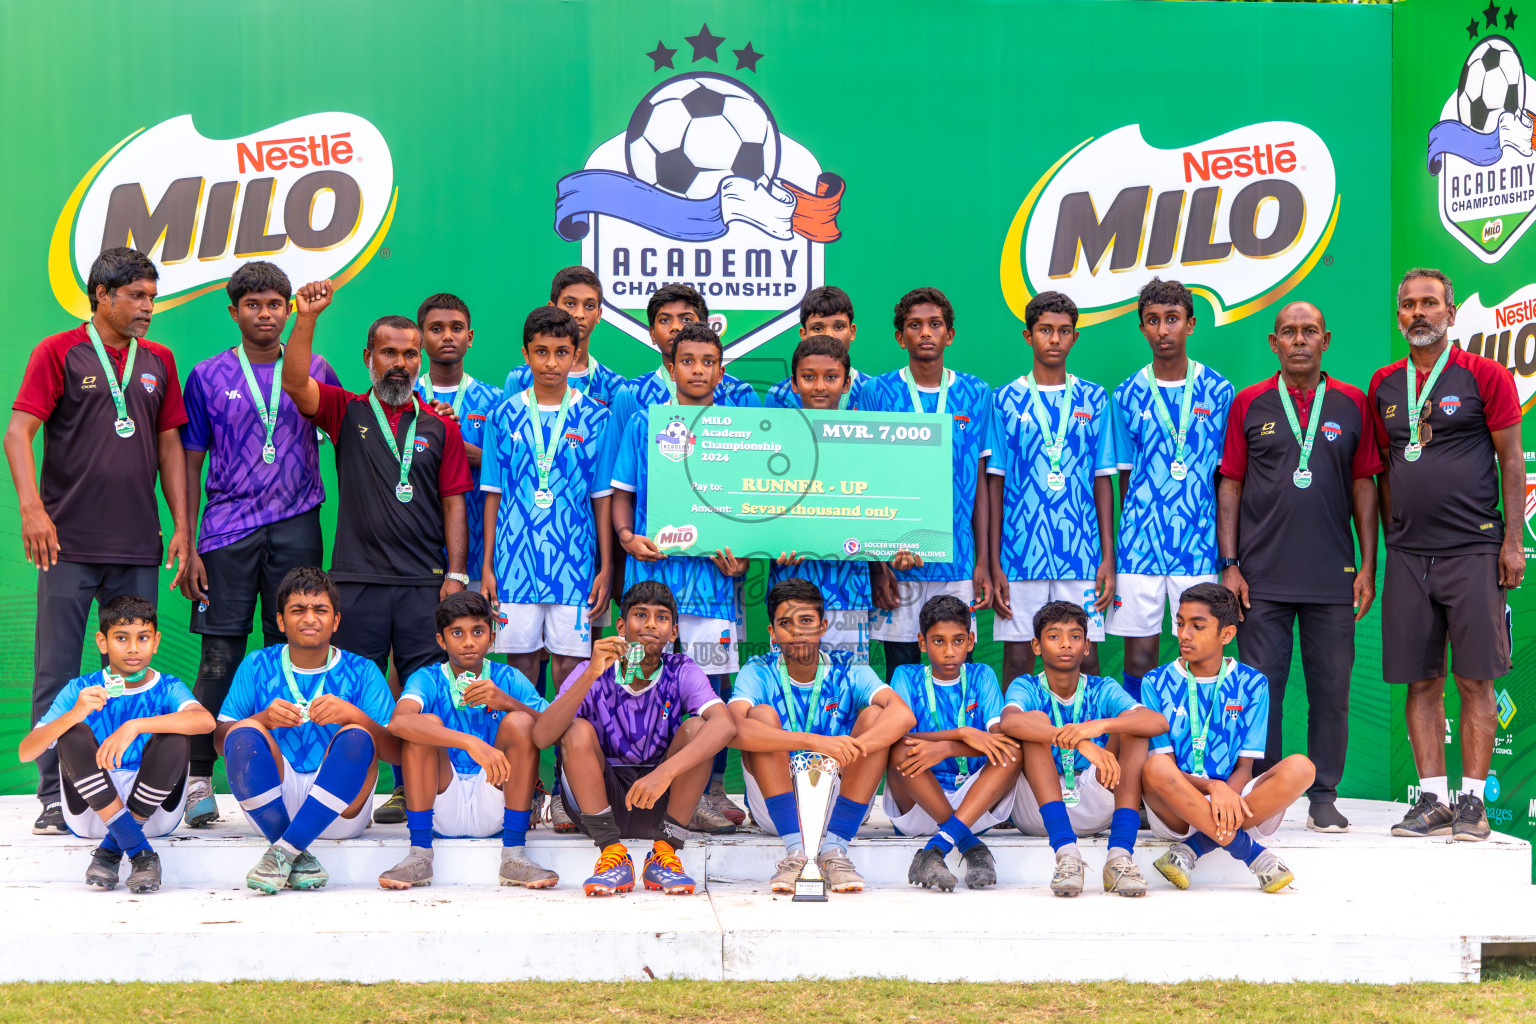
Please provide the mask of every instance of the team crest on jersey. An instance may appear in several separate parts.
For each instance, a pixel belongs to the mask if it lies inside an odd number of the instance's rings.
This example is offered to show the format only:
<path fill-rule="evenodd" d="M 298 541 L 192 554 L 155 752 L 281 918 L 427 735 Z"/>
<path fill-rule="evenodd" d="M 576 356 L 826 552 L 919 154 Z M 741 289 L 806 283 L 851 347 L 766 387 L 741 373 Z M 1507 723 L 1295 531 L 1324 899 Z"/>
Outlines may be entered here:
<path fill-rule="evenodd" d="M 1454 415 L 1461 405 L 1461 400 L 1459 396 L 1449 395 L 1444 397 L 1439 401 L 1440 410 L 1448 416 Z"/>
<path fill-rule="evenodd" d="M 485 422 L 487 421 L 487 416 L 483 414 L 473 413 L 469 413 L 466 417 L 467 421 L 472 422 L 476 421 Z"/>
<path fill-rule="evenodd" d="M 566 431 L 564 437 L 573 448 L 581 443 L 585 440 L 585 435 L 578 432 L 570 431 Z"/>
<path fill-rule="evenodd" d="M 696 437 L 679 416 L 673 416 L 662 432 L 655 435 L 655 441 L 658 453 L 671 461 L 680 462 L 687 458 L 692 452 L 696 443 Z"/>
<path fill-rule="evenodd" d="M 148 393 L 153 394 L 158 383 L 158 378 L 153 373 L 141 373 L 140 382 L 144 389 Z"/>
<path fill-rule="evenodd" d="M 969 425 L 971 419 L 967 416 L 962 414 L 955 414 L 953 418 L 955 423 L 957 424 L 958 429 L 963 430 Z"/>
<path fill-rule="evenodd" d="M 1076 409 L 1073 414 L 1075 418 L 1086 421 L 1092 418 L 1092 413 L 1085 409 Z"/>
<path fill-rule="evenodd" d="M 1325 421 L 1321 426 L 1322 432 L 1327 440 L 1331 442 L 1336 441 L 1343 431 L 1341 425 L 1334 421 Z"/>
<path fill-rule="evenodd" d="M 840 705 L 839 701 L 834 700 L 824 706 L 824 712 L 832 712 L 837 710 Z"/>
<path fill-rule="evenodd" d="M 1240 701 L 1236 699 L 1228 699 L 1224 707 L 1224 712 L 1227 718 L 1234 720 L 1238 719 L 1244 709 L 1244 704 Z"/>
<path fill-rule="evenodd" d="M 1209 418 L 1213 411 L 1208 407 L 1196 405 L 1192 407 L 1192 411 L 1195 416 L 1205 418 Z"/>
<path fill-rule="evenodd" d="M 414 447 L 417 454 L 425 453 L 429 447 L 429 439 L 418 436 L 415 441 Z"/>

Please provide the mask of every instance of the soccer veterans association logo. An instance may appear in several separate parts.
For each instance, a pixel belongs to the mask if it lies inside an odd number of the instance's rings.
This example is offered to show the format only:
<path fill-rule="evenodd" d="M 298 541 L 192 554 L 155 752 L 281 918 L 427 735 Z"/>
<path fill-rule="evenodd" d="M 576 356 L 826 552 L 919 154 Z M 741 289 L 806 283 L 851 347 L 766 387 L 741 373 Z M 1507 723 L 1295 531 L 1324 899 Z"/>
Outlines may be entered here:
<path fill-rule="evenodd" d="M 1140 125 L 1128 125 L 1079 144 L 1048 168 L 1024 198 L 1005 236 L 1000 265 L 1001 288 L 1010 308 L 1021 321 L 1031 296 L 1050 289 L 1067 291 L 1081 307 L 1079 327 L 1096 325 L 1135 309 L 1138 289 L 1155 273 L 1178 278 L 1213 305 L 1217 326 L 1244 318 L 1286 294 L 1308 275 L 1322 255 L 1337 224 L 1340 206 L 1333 157 L 1323 140 L 1307 126 L 1284 120 L 1249 125 L 1183 148 L 1157 149 L 1143 140 Z"/>
<path fill-rule="evenodd" d="M 1484 263 L 1496 263 L 1531 226 L 1531 214 L 1536 208 L 1536 122 L 1529 107 L 1536 103 L 1536 87 L 1515 44 L 1504 35 L 1493 34 L 1477 39 L 1480 29 L 1514 29 L 1516 13 L 1506 9 L 1501 27 L 1498 7 L 1490 3 L 1480 27 L 1476 16 L 1466 28 L 1474 41 L 1460 69 L 1456 84 L 1428 135 L 1427 170 L 1439 178 L 1439 212 L 1443 227 Z"/>
<path fill-rule="evenodd" d="M 627 127 L 597 147 L 583 169 L 562 177 L 557 186 L 555 230 L 565 241 L 581 241 L 581 263 L 594 269 L 604 284 L 605 319 L 644 344 L 651 344 L 644 312 L 650 294 L 663 283 L 682 282 L 696 287 L 714 309 L 717 305 L 747 329 L 725 343 L 726 360 L 742 355 L 797 323 L 798 304 L 807 291 L 824 283 L 823 247 L 841 237 L 836 221 L 844 191 L 844 180 L 823 170 L 811 152 L 781 131 L 766 101 L 741 79 L 715 70 L 692 69 L 661 81 L 641 97 L 629 115 Z M 693 62 L 718 62 L 722 38 L 705 27 L 685 40 L 693 49 Z M 660 42 L 648 55 L 657 71 L 673 69 L 678 50 Z M 750 44 L 735 51 L 737 72 L 752 72 L 763 57 Z"/>
<path fill-rule="evenodd" d="M 219 288 L 242 262 L 282 255 L 282 267 L 296 281 L 332 278 L 340 285 L 351 279 L 379 248 L 396 208 L 392 157 L 382 134 L 366 119 L 350 113 L 328 112 L 305 115 L 236 139 L 206 139 L 186 114 L 130 134 L 96 162 L 74 188 L 58 216 L 49 247 L 49 277 L 55 297 L 67 311 L 83 320 L 91 314 L 83 285 L 92 262 L 104 249 L 126 245 L 147 253 L 160 270 L 157 313 Z"/>

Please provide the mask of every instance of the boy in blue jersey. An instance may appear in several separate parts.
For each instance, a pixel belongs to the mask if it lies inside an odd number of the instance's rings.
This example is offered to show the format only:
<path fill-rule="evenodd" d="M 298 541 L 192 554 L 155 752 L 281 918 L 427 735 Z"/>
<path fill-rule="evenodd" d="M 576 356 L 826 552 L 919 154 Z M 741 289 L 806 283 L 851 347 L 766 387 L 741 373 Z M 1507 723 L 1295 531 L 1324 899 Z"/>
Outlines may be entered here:
<path fill-rule="evenodd" d="M 568 374 L 569 385 L 580 390 L 585 396 L 609 408 L 626 420 L 628 413 L 614 404 L 621 395 L 625 398 L 628 378 L 597 361 L 590 351 L 590 337 L 602 318 L 603 288 L 597 275 L 584 266 L 570 266 L 557 272 L 551 283 L 549 305 L 564 310 L 572 316 L 578 327 L 575 356 Z M 532 372 L 526 363 L 512 367 L 504 383 L 504 396 L 510 398 L 532 385 Z"/>
<path fill-rule="evenodd" d="M 1143 693 L 1148 706 L 1167 717 L 1169 731 L 1152 739 L 1152 752 L 1142 772 L 1151 831 L 1175 843 L 1153 866 L 1179 889 L 1187 889 L 1197 859 L 1221 846 L 1250 867 L 1265 892 L 1276 893 L 1291 883 L 1293 875 L 1274 853 L 1257 842 L 1277 831 L 1286 809 L 1313 783 L 1315 768 L 1303 754 L 1289 756 L 1255 779 L 1252 774 L 1254 759 L 1264 757 L 1268 726 L 1268 682 L 1262 673 L 1222 654 L 1236 633 L 1239 612 L 1236 595 L 1219 584 L 1201 583 L 1182 593 L 1176 619 L 1181 658 L 1144 676 Z"/>
<path fill-rule="evenodd" d="M 1011 682 L 998 730 L 1025 744 L 1024 774 L 1014 795 L 1014 821 L 1025 835 L 1047 836 L 1057 857 L 1050 888 L 1058 896 L 1076 896 L 1082 891 L 1086 866 L 1076 846 L 1076 838 L 1110 830 L 1109 846 L 1102 877 L 1105 891 L 1131 897 L 1144 895 L 1148 886 L 1131 858 L 1140 822 L 1142 769 L 1148 757 L 1149 739 L 1168 729 L 1164 716 L 1141 705 L 1112 680 L 1082 672 L 1088 645 L 1088 617 L 1081 604 L 1071 600 L 1046 603 L 1033 617 L 1034 650 L 1045 663 L 1041 676 L 1022 676 Z"/>
<path fill-rule="evenodd" d="M 24 764 L 57 745 L 64 818 L 72 834 L 103 841 L 92 853 L 85 883 L 109 890 L 118 885 L 120 861 L 126 852 L 132 864 L 126 887 L 133 893 L 157 891 L 161 883 L 160 863 L 147 838 L 168 835 L 180 821 L 191 751 L 189 737 L 213 730 L 213 718 L 179 679 L 153 670 L 149 664 L 160 642 L 155 606 L 143 598 L 126 594 L 108 601 L 101 609 L 96 644 L 109 666 L 68 682 L 34 728 L 21 741 L 18 754 Z"/>
<path fill-rule="evenodd" d="M 1103 613 L 1114 596 L 1116 567 L 1113 528 L 1113 478 L 1117 467 L 1109 397 L 1102 387 L 1067 373 L 1066 360 L 1077 339 L 1078 308 L 1067 295 L 1052 291 L 1036 295 L 1027 305 L 1025 337 L 1033 352 L 1032 372 L 995 391 L 992 414 L 992 457 L 989 462 L 995 618 L 993 639 L 1004 643 L 1004 676 L 1010 679 L 1033 672 L 1034 613 L 1050 601 L 1071 600 L 1085 608 L 1089 620 L 1088 639 L 1095 644 L 1105 638 Z M 1083 663 L 1086 672 L 1097 672 L 1097 652 L 1091 645 Z"/>
<path fill-rule="evenodd" d="M 733 746 L 741 750 L 747 800 L 756 824 L 783 839 L 786 852 L 771 880 L 772 892 L 791 892 L 806 862 L 789 754 L 806 749 L 837 759 L 842 771 L 816 860 L 832 892 L 861 892 L 865 883 L 847 856 L 847 847 L 868 813 L 870 801 L 885 771 L 890 750 L 917 722 L 907 704 L 866 665 L 855 664 L 847 654 L 821 652 L 820 644 L 827 625 L 820 591 L 810 582 L 792 577 L 771 587 L 767 599 L 769 634 L 778 651 L 754 657 L 738 676 L 729 706 L 738 726 Z"/>
<path fill-rule="evenodd" d="M 975 611 L 991 606 L 987 520 L 989 509 L 982 483 L 991 449 L 989 434 L 992 400 L 990 387 L 979 378 L 944 367 L 945 350 L 955 341 L 955 311 L 944 293 L 932 287 L 913 289 L 897 302 L 894 312 L 895 338 L 908 355 L 908 367 L 867 380 L 858 405 L 864 411 L 936 413 L 952 417 L 953 491 L 953 560 L 927 563 L 915 556 L 912 567 L 898 567 L 893 575 L 882 565 L 871 563 L 875 609 L 870 636 L 883 643 L 888 680 L 899 665 L 921 663 L 919 615 L 929 600 L 944 593 L 959 598 Z"/>
<path fill-rule="evenodd" d="M 701 294 L 687 284 L 665 284 L 652 294 L 647 305 L 647 317 L 652 343 L 661 354 L 662 364 L 659 369 L 631 379 L 627 391 L 632 403 L 619 412 L 645 411 L 653 405 L 676 401 L 677 384 L 673 378 L 671 355 L 674 341 L 685 327 L 691 324 L 707 326 L 709 317 L 707 305 Z M 724 372 L 722 359 L 721 372 L 713 393 L 713 404 L 742 407 L 762 406 L 762 402 L 749 383 Z"/>
<path fill-rule="evenodd" d="M 1118 533 L 1115 595 L 1106 615 L 1106 633 L 1123 637 L 1125 654 L 1123 679 L 1126 691 L 1139 700 L 1142 676 L 1156 667 L 1165 606 L 1172 614 L 1183 591 L 1199 582 L 1217 582 L 1215 482 L 1234 388 L 1222 375 L 1187 356 L 1187 341 L 1195 326 L 1191 293 L 1180 282 L 1152 279 L 1138 297 L 1139 327 L 1151 350 L 1152 361 L 1115 388 L 1113 421 L 1120 481 L 1121 516 Z"/>
<path fill-rule="evenodd" d="M 253 652 L 242 661 L 220 714 L 216 733 L 231 789 L 246 816 L 271 844 L 246 877 L 247 887 L 272 895 L 286 887 L 300 890 L 322 888 L 330 878 L 308 848 L 317 839 L 356 839 L 367 826 L 380 757 L 397 764 L 400 743 L 386 730 L 395 701 L 381 671 L 371 660 L 330 646 L 340 618 L 336 586 L 327 574 L 312 566 L 290 570 L 279 587 L 279 626 L 288 642 Z"/>
<path fill-rule="evenodd" d="M 799 337 L 801 342 L 819 335 L 831 337 L 841 344 L 845 352 L 851 356 L 851 347 L 857 332 L 851 300 L 845 291 L 835 286 L 822 286 L 810 290 L 800 304 L 800 320 Z M 796 373 L 792 364 L 790 376 L 769 387 L 764 403 L 767 407 L 786 408 L 805 407 L 801 394 L 795 386 Z M 847 373 L 848 386 L 835 408 L 858 408 L 858 397 L 869 376 L 850 366 Z"/>
<path fill-rule="evenodd" d="M 540 755 L 531 738 L 533 723 L 546 704 L 519 670 L 485 659 L 495 635 L 491 607 L 480 594 L 464 590 L 446 597 L 437 609 L 438 642 L 447 655 L 446 662 L 418 669 L 407 681 L 389 724 L 389 732 L 401 741 L 410 847 L 405 859 L 379 876 L 380 887 L 396 890 L 431 884 L 433 873 L 433 837 L 480 838 L 502 834 L 502 848 L 499 884 L 547 889 L 558 882 L 558 874 L 532 862 L 525 851 Z"/>
<path fill-rule="evenodd" d="M 909 883 L 952 892 L 957 880 L 944 863 L 949 850 L 959 848 L 968 889 L 996 884 L 995 860 L 977 835 L 1009 819 L 1022 762 L 1018 742 L 989 730 L 1002 714 L 1001 692 L 991 667 L 967 661 L 975 643 L 970 608 L 958 598 L 943 594 L 926 603 L 920 615 L 921 645 L 930 666 L 903 665 L 894 673 L 891 685 L 917 718 L 912 732 L 890 748 L 883 808 L 900 835 L 933 837 L 914 857 L 908 872 Z"/>
<path fill-rule="evenodd" d="M 538 677 L 541 652 L 549 652 L 551 680 L 560 681 L 590 652 L 591 621 L 607 609 L 610 572 L 610 532 L 596 526 L 609 521 L 614 436 L 610 409 L 568 385 L 568 375 L 580 330 L 572 315 L 547 304 L 528 313 L 523 328 L 523 351 L 532 373 L 532 383 L 493 411 L 480 489 L 486 492 L 485 549 L 481 589 L 503 623 L 496 636 L 495 651 L 509 655 L 509 663 L 530 680 Z"/>
<path fill-rule="evenodd" d="M 475 488 L 465 496 L 469 548 L 466 567 L 472 578 L 467 589 L 479 590 L 479 580 L 474 578 L 481 570 L 484 559 L 484 494 L 479 490 L 485 433 L 491 411 L 502 401 L 502 393 L 491 384 L 472 378 L 464 369 L 464 360 L 473 343 L 470 312 L 462 299 L 446 292 L 430 296 L 420 304 L 416 317 L 428 369 L 415 383 L 415 392 L 441 415 L 458 422 Z"/>

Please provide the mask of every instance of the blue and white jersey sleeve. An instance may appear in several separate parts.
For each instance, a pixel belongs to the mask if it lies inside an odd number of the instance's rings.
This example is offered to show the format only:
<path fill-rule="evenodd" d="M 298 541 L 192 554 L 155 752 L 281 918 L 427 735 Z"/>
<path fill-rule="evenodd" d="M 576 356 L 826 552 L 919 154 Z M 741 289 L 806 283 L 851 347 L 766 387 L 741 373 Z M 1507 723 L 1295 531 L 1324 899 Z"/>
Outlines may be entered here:
<path fill-rule="evenodd" d="M 442 710 L 439 691 L 447 688 L 438 684 L 441 674 L 441 663 L 421 668 L 412 673 L 404 684 L 399 700 L 403 701 L 410 700 L 415 702 L 423 713 L 433 714 L 442 717 Z"/>
<path fill-rule="evenodd" d="M 547 709 L 548 703 L 535 689 L 531 683 L 521 671 L 511 666 L 499 662 L 485 661 L 482 668 L 496 684 L 501 689 L 514 699 L 524 704 L 531 710 L 540 713 Z"/>
<path fill-rule="evenodd" d="M 855 714 L 872 705 L 873 698 L 887 686 L 867 664 L 849 665 L 848 674 L 850 690 L 853 701 Z"/>
<path fill-rule="evenodd" d="M 611 473 L 612 488 L 635 493 L 639 492 L 643 483 L 641 465 L 644 455 L 643 442 L 646 422 L 642 413 L 636 412 L 619 433 L 613 456 L 613 467 Z M 635 533 L 643 533 L 640 521 L 644 510 L 637 504 Z"/>
<path fill-rule="evenodd" d="M 228 693 L 221 705 L 218 717 L 219 721 L 235 722 L 250 718 L 262 711 L 270 704 L 270 699 L 263 700 L 258 687 L 258 663 L 262 652 L 256 651 L 246 656 L 238 667 Z"/>
<path fill-rule="evenodd" d="M 1259 760 L 1265 758 L 1267 745 L 1270 695 L 1267 677 L 1247 665 L 1239 665 L 1239 669 L 1246 670 L 1247 676 L 1243 689 L 1247 695 L 1241 717 L 1243 727 L 1237 756 Z"/>
<path fill-rule="evenodd" d="M 343 651 L 342 664 L 347 670 L 343 678 L 348 682 L 345 698 L 377 724 L 386 727 L 393 716 L 395 701 L 384 675 L 373 662 L 360 656 Z"/>
<path fill-rule="evenodd" d="M 91 686 L 103 685 L 102 673 L 98 671 L 69 681 L 59 692 L 50 706 L 34 726 L 41 726 L 56 720 L 71 709 L 77 701 L 82 690 Z"/>
<path fill-rule="evenodd" d="M 779 693 L 776 669 L 768 665 L 763 655 L 752 657 L 741 669 L 734 680 L 731 698 L 731 703 L 744 702 L 751 706 L 762 704 L 773 705 L 774 699 Z"/>
<path fill-rule="evenodd" d="M 1095 416 L 1096 424 L 1096 452 L 1094 466 L 1094 476 L 1112 475 L 1118 471 L 1118 458 L 1115 440 L 1112 407 L 1106 394 Z"/>

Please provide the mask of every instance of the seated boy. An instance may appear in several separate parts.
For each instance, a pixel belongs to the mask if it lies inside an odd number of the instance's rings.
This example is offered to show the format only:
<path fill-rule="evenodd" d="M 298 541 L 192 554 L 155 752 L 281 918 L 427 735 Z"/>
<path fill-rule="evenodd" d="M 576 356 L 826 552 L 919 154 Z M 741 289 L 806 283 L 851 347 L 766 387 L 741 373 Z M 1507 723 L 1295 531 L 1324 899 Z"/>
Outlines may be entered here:
<path fill-rule="evenodd" d="M 288 571 L 278 590 L 278 624 L 288 642 L 250 653 L 242 662 L 221 710 L 216 734 L 231 789 L 246 816 L 271 844 L 245 879 L 248 887 L 272 895 L 286 887 L 303 890 L 324 887 L 329 877 L 308 848 L 317 839 L 356 839 L 367 825 L 380 756 L 395 762 L 400 746 L 386 729 L 394 703 L 384 676 L 371 660 L 330 646 L 339 618 L 337 589 L 327 574 L 314 567 L 299 567 Z"/>
<path fill-rule="evenodd" d="M 485 659 L 495 636 L 490 605 L 480 593 L 462 591 L 447 596 L 436 609 L 437 641 L 447 655 L 447 662 L 419 669 L 408 678 L 387 728 L 401 742 L 410 848 L 404 860 L 378 877 L 381 888 L 402 889 L 431 884 L 433 873 L 433 835 L 455 838 L 503 836 L 499 884 L 537 889 L 555 886 L 558 874 L 531 861 L 525 850 L 540 755 L 531 738 L 532 723 L 546 704 L 519 670 Z"/>
<path fill-rule="evenodd" d="M 594 641 L 591 660 L 577 666 L 533 727 L 533 741 L 542 749 L 559 742 L 562 768 L 561 795 L 573 818 L 601 851 L 594 873 L 583 885 L 589 897 L 628 892 L 634 887 L 634 868 L 622 838 L 651 838 L 654 844 L 642 870 L 645 888 L 671 894 L 692 894 L 696 882 L 685 874 L 676 852 L 685 846 L 689 822 L 709 781 L 712 760 L 735 734 L 735 724 L 698 665 L 685 654 L 669 653 L 678 636 L 676 602 L 667 586 L 651 579 L 634 584 L 622 597 L 617 635 Z"/>
<path fill-rule="evenodd" d="M 121 859 L 126 852 L 133 867 L 125 884 L 131 893 L 153 892 L 161 886 L 161 863 L 146 838 L 168 835 L 180 821 L 190 760 L 190 737 L 213 730 L 213 718 L 179 679 L 149 668 L 160 641 L 155 606 L 140 596 L 122 595 L 101 607 L 96 644 L 109 663 L 108 668 L 74 679 L 64 687 L 38 723 L 20 742 L 19 759 L 29 763 L 57 743 L 64 818 L 72 834 L 101 841 L 86 872 L 86 884 L 109 890 L 117 886 Z"/>
<path fill-rule="evenodd" d="M 1183 591 L 1175 624 L 1182 658 L 1145 676 L 1142 693 L 1149 706 L 1168 718 L 1169 731 L 1153 738 L 1143 777 L 1149 822 L 1153 833 L 1176 842 L 1153 866 L 1179 889 L 1186 889 L 1198 858 L 1220 846 L 1249 866 L 1265 892 L 1276 893 L 1291 883 L 1294 876 L 1273 852 L 1260 845 L 1256 838 L 1273 836 L 1287 809 L 1313 782 L 1314 766 L 1303 754 L 1291 755 L 1255 779 L 1252 760 L 1264 757 L 1268 725 L 1268 681 L 1258 670 L 1223 655 L 1223 647 L 1234 638 L 1239 615 L 1237 600 L 1229 588 L 1202 582 Z"/>
<path fill-rule="evenodd" d="M 906 664 L 896 668 L 890 684 L 917 717 L 913 732 L 891 747 L 882 806 L 900 835 L 933 837 L 914 857 L 908 872 L 909 883 L 952 891 L 957 880 L 944 863 L 951 848 L 959 847 L 967 888 L 981 888 L 996 883 L 996 867 L 991 853 L 976 835 L 1008 820 L 1022 762 L 1017 741 L 988 730 L 1002 713 L 1002 695 L 992 668 L 966 660 L 975 643 L 969 606 L 951 594 L 932 597 L 919 612 L 920 645 L 930 665 Z"/>
<path fill-rule="evenodd" d="M 736 747 L 741 750 L 746 796 L 755 823 L 782 838 L 786 852 L 770 882 L 774 892 L 791 892 L 807 860 L 790 765 L 790 753 L 807 749 L 836 759 L 842 772 L 816 861 L 833 892 L 861 892 L 865 883 L 847 856 L 847 846 L 868 813 L 870 801 L 884 774 L 890 750 L 917 722 L 903 699 L 866 665 L 855 664 L 846 652 L 827 654 L 819 649 L 827 626 L 821 592 L 805 579 L 791 578 L 773 585 L 766 599 L 770 635 L 778 650 L 752 658 L 737 676 L 729 707 L 737 723 Z"/>
<path fill-rule="evenodd" d="M 1052 601 L 1041 607 L 1033 616 L 1033 652 L 1043 660 L 1043 675 L 1017 677 L 1009 687 L 998 730 L 1024 743 L 1024 774 L 1015 792 L 1013 819 L 1025 835 L 1048 836 L 1057 858 L 1050 889 L 1058 896 L 1077 896 L 1083 889 L 1085 865 L 1076 847 L 1076 838 L 1110 830 L 1109 846 L 1102 877 L 1104 890 L 1129 897 L 1144 895 L 1148 886 L 1131 857 L 1140 822 L 1142 768 L 1148 756 L 1149 738 L 1168 729 L 1164 716 L 1137 703 L 1116 681 L 1082 672 L 1089 647 L 1089 620 L 1083 605 L 1074 601 Z"/>

